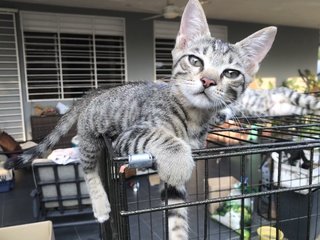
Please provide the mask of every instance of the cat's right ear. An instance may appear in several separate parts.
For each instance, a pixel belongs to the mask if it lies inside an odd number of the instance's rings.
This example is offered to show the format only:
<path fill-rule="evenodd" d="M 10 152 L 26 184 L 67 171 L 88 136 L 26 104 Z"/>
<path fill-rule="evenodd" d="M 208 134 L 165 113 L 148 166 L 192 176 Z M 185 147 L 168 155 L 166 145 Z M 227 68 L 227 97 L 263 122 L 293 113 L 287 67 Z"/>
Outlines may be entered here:
<path fill-rule="evenodd" d="M 204 11 L 199 1 L 197 0 L 189 0 L 184 10 L 183 14 L 181 18 L 180 29 L 176 41 L 175 49 L 183 49 L 187 47 L 190 42 L 199 37 L 210 36 L 210 32 Z"/>
<path fill-rule="evenodd" d="M 247 72 L 253 76 L 258 70 L 261 62 L 265 57 L 269 51 L 274 41 L 277 31 L 277 27 L 271 26 L 260 30 L 239 42 L 235 44 L 240 50 Z"/>

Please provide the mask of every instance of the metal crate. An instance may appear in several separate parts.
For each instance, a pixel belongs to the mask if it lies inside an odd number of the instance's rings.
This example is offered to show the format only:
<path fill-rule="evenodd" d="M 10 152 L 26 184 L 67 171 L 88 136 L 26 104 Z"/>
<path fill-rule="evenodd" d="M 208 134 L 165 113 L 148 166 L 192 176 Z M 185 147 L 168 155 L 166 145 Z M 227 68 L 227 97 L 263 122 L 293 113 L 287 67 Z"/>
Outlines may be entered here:
<path fill-rule="evenodd" d="M 78 162 L 70 163 L 66 165 L 59 165 L 48 159 L 35 159 L 32 164 L 32 170 L 35 184 L 35 188 L 32 192 L 33 200 L 33 210 L 34 216 L 37 220 L 41 221 L 49 219 L 54 222 L 54 227 L 63 227 L 76 225 L 91 224 L 97 223 L 93 215 L 90 198 L 83 177 L 83 172 Z"/>
<path fill-rule="evenodd" d="M 250 239 L 258 239 L 257 230 L 260 226 L 273 226 L 283 232 L 285 239 L 315 239 L 320 233 L 320 227 L 317 226 L 320 213 L 319 206 L 320 201 L 319 197 L 320 177 L 314 170 L 319 162 L 320 134 L 320 116 L 294 116 L 251 118 L 241 118 L 221 126 L 212 126 L 208 139 L 207 149 L 193 150 L 194 159 L 196 164 L 191 180 L 187 183 L 188 198 L 186 203 L 171 205 L 161 202 L 159 185 L 153 185 L 154 173 L 147 171 L 145 175 L 137 176 L 126 179 L 124 172 L 128 163 L 128 158 L 114 156 L 110 142 L 106 138 L 106 157 L 99 162 L 102 176 L 110 200 L 112 211 L 111 220 L 103 225 L 103 239 L 139 239 L 168 239 L 168 211 L 174 208 L 187 207 L 189 214 L 189 239 L 248 239 L 245 233 L 250 232 Z M 212 215 L 209 211 L 212 206 L 219 206 L 232 200 L 240 200 L 240 227 L 235 231 L 212 219 Z M 284 160 L 283 151 L 303 152 L 311 161 L 309 170 L 303 171 L 307 175 L 296 176 L 291 179 L 285 178 L 284 169 L 287 164 Z M 219 189 L 212 191 L 212 178 L 215 178 L 214 185 L 221 185 L 220 178 L 230 176 L 240 181 L 241 185 L 237 188 L 240 194 L 224 196 L 223 191 L 236 189 L 232 185 L 230 189 Z M 245 203 L 249 198 L 252 208 L 251 226 L 245 225 Z M 270 163 L 268 166 L 270 170 L 268 176 L 261 170 L 267 159 Z M 276 166 L 271 153 L 278 154 L 278 161 Z M 303 183 L 289 186 L 284 184 L 296 181 Z M 280 233 L 276 232 L 276 239 L 280 239 Z"/>

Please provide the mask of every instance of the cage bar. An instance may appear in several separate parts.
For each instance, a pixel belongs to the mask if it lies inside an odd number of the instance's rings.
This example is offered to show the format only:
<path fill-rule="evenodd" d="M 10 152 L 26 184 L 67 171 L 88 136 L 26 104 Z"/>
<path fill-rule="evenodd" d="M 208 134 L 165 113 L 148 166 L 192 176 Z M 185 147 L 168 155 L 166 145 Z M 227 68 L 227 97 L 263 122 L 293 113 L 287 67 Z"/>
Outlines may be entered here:
<path fill-rule="evenodd" d="M 153 181 L 157 177 L 156 172 L 149 170 L 137 170 L 135 175 L 129 177 L 119 169 L 127 166 L 129 157 L 115 156 L 109 141 L 105 139 L 109 146 L 106 151 L 107 158 L 101 158 L 100 162 L 106 162 L 107 167 L 102 176 L 108 183 L 106 187 L 112 207 L 112 215 L 108 230 L 102 235 L 104 239 L 110 239 L 110 236 L 115 236 L 119 239 L 168 239 L 168 211 L 177 208 L 188 208 L 189 216 L 189 239 L 258 239 L 257 228 L 264 226 L 276 228 L 275 239 L 281 239 L 282 233 L 286 239 L 315 239 L 320 233 L 318 222 L 320 213 L 319 206 L 320 170 L 320 116 L 310 115 L 306 116 L 291 116 L 252 118 L 239 118 L 235 121 L 231 121 L 219 126 L 212 126 L 207 139 L 207 148 L 194 150 L 193 154 L 196 165 L 193 175 L 187 184 L 188 202 L 169 205 L 167 200 L 163 203 L 160 198 L 161 183 Z M 237 224 L 230 226 L 225 225 L 235 219 L 239 218 Z M 227 178 L 230 184 L 225 185 Z M 236 182 L 231 185 L 231 180 Z"/>

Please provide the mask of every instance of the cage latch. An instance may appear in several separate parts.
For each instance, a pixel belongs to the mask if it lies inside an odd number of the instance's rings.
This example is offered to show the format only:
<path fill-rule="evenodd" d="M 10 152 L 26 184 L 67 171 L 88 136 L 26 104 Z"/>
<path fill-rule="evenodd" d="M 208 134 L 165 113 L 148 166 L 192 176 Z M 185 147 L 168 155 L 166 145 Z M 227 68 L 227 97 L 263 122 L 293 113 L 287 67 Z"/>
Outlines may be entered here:
<path fill-rule="evenodd" d="M 154 160 L 152 155 L 148 153 L 144 153 L 142 154 L 137 154 L 129 155 L 128 162 L 129 162 L 128 167 L 131 168 L 149 168 L 153 167 L 154 163 Z"/>

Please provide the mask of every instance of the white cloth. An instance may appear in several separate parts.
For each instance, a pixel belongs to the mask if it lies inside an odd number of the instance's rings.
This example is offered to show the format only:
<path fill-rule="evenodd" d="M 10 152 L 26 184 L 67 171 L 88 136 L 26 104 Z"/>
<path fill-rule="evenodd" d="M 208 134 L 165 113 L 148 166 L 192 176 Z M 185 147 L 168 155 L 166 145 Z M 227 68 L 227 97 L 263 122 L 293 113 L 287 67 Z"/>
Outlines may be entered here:
<path fill-rule="evenodd" d="M 55 162 L 55 163 L 64 165 L 72 162 L 76 162 L 80 160 L 79 152 L 79 148 L 77 147 L 72 147 L 74 148 L 70 148 L 58 149 L 52 151 L 52 152 L 47 158 Z"/>

